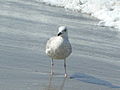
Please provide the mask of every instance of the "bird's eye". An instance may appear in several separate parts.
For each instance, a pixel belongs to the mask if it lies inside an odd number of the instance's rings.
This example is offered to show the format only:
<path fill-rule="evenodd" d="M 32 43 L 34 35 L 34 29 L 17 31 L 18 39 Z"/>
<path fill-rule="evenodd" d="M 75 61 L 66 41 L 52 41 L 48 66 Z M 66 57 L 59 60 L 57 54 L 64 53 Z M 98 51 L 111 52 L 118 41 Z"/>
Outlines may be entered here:
<path fill-rule="evenodd" d="M 65 29 L 64 31 L 66 32 L 68 30 Z"/>

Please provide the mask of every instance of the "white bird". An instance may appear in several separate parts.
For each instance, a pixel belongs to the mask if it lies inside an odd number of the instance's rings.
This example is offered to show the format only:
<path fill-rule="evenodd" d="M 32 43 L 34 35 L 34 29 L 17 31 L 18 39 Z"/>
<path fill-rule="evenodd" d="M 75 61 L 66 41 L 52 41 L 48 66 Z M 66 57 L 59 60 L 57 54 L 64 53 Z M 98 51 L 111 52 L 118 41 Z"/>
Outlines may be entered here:
<path fill-rule="evenodd" d="M 66 66 L 66 59 L 72 52 L 72 48 L 68 38 L 68 34 L 67 27 L 63 26 L 60 26 L 58 32 L 57 36 L 52 37 L 47 41 L 46 48 L 46 54 L 50 57 L 52 58 L 51 63 L 51 74 L 53 74 L 53 68 L 54 64 L 53 59 L 58 59 L 56 60 L 63 59 L 64 61 L 64 65 L 65 73 L 65 77 L 67 77 Z"/>

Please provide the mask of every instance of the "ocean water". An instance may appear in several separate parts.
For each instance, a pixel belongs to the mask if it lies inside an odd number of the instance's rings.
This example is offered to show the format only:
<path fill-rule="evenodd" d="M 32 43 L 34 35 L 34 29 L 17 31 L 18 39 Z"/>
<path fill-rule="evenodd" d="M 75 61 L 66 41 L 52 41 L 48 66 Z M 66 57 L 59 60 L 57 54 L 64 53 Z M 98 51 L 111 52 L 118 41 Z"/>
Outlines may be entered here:
<path fill-rule="evenodd" d="M 100 19 L 100 23 L 99 21 L 98 25 L 103 26 L 107 26 L 115 28 L 120 29 L 120 0 L 35 0 L 41 2 L 46 2 L 44 3 L 49 4 L 51 5 L 65 7 L 63 8 L 69 9 L 74 11 L 78 11 L 84 13 L 86 13 L 99 19 Z"/>

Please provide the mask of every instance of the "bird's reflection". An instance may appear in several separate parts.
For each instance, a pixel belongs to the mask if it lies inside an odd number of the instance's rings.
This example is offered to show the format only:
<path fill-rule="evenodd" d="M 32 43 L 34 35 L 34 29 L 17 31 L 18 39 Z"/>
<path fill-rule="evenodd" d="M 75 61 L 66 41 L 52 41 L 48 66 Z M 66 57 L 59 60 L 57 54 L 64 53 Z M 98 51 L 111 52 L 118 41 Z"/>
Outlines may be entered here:
<path fill-rule="evenodd" d="M 63 90 L 64 88 L 65 83 L 66 79 L 67 78 L 62 78 L 54 77 L 54 75 L 50 75 L 49 77 L 48 88 L 47 86 L 46 90 Z"/>

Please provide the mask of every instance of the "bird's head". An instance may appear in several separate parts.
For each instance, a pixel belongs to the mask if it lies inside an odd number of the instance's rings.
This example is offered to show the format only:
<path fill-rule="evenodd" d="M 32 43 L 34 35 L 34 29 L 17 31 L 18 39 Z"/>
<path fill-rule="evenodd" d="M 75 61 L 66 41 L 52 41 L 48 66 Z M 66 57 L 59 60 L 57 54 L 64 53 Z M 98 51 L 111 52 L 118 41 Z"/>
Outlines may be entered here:
<path fill-rule="evenodd" d="M 61 26 L 58 28 L 58 32 L 57 36 L 68 37 L 68 33 L 67 28 L 66 26 Z"/>

